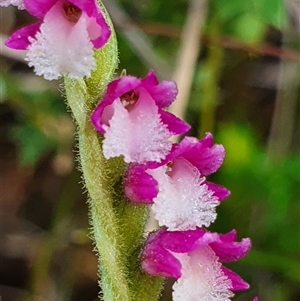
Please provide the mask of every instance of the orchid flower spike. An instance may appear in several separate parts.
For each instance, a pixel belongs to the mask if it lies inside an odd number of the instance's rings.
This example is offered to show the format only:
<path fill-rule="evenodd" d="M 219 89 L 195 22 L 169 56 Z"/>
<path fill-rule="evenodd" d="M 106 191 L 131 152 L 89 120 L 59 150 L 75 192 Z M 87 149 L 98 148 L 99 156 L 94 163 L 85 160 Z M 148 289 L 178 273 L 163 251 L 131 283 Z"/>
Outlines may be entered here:
<path fill-rule="evenodd" d="M 1 5 L 6 6 L 8 2 L 13 5 L 23 5 L 30 14 L 42 20 L 41 21 L 19 29 L 8 38 L 5 44 L 10 48 L 24 50 L 28 49 L 27 59 L 29 66 L 33 66 L 37 75 L 42 75 L 46 79 L 51 80 L 60 78 L 62 76 L 67 75 L 72 78 L 79 78 L 85 76 L 89 77 L 92 71 L 96 66 L 96 61 L 94 57 L 94 50 L 103 47 L 110 37 L 111 31 L 105 20 L 103 13 L 95 0 L 22 0 L 6 0 L 1 2 Z"/>
<path fill-rule="evenodd" d="M 150 71 L 146 77 L 141 79 L 131 76 L 124 76 L 111 82 L 108 86 L 105 94 L 92 114 L 92 122 L 94 126 L 100 133 L 104 134 L 103 151 L 105 158 L 109 158 L 123 156 L 126 163 L 130 163 L 160 162 L 167 156 L 172 147 L 172 142 L 167 139 L 176 134 L 182 134 L 188 131 L 191 126 L 163 109 L 167 107 L 173 102 L 177 94 L 176 84 L 171 81 L 164 81 L 159 84 L 154 71 Z"/>
<path fill-rule="evenodd" d="M 225 187 L 206 181 L 205 176 L 214 172 L 219 168 L 223 161 L 225 154 L 224 146 L 213 143 L 212 134 L 208 133 L 201 141 L 195 138 L 189 137 L 184 138 L 181 143 L 174 146 L 172 150 L 162 162 L 158 164 L 148 163 L 141 165 L 130 165 L 124 177 L 124 188 L 125 194 L 130 201 L 137 203 L 153 204 L 152 209 L 157 220 L 160 226 L 166 226 L 170 231 L 187 230 L 191 230 L 197 227 L 208 226 L 216 219 L 216 208 L 230 193 Z"/>
<path fill-rule="evenodd" d="M 234 230 L 224 235 L 216 233 L 209 232 L 203 229 L 198 228 L 194 230 L 170 232 L 165 229 L 162 229 L 150 234 L 141 255 L 141 265 L 143 270 L 147 273 L 152 275 L 177 278 L 177 280 L 173 286 L 173 301 L 192 301 L 196 300 L 217 301 L 229 301 L 235 291 L 248 289 L 249 285 L 242 278 L 232 271 L 222 265 L 222 262 L 236 261 L 247 254 L 251 247 L 250 239 L 246 238 L 242 239 L 240 243 L 236 241 L 236 232 Z"/>

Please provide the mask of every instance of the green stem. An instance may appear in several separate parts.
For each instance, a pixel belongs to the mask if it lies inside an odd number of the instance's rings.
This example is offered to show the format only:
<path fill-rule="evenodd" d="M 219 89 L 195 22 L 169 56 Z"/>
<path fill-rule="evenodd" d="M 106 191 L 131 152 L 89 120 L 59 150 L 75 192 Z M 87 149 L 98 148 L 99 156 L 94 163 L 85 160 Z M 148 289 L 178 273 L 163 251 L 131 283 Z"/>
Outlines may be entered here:
<path fill-rule="evenodd" d="M 96 251 L 99 257 L 100 284 L 104 301 L 129 301 L 133 300 L 140 301 L 157 301 L 162 287 L 163 280 L 158 277 L 150 277 L 140 271 L 139 256 L 143 241 L 144 230 L 148 215 L 148 206 L 130 204 L 124 197 L 122 179 L 126 166 L 122 158 L 106 160 L 103 155 L 102 144 L 103 137 L 94 129 L 90 119 L 91 113 L 113 75 L 118 62 L 118 54 L 116 38 L 114 32 L 107 44 L 101 49 L 96 51 L 95 55 L 97 62 L 97 67 L 90 78 L 74 80 L 65 77 L 65 90 L 68 103 L 78 126 L 77 132 L 80 167 L 83 174 L 84 184 L 89 196 L 90 222 Z M 108 16 L 106 16 L 108 23 L 112 26 Z"/>
<path fill-rule="evenodd" d="M 119 231 L 119 227 L 113 206 L 113 188 L 114 184 L 109 174 L 118 170 L 118 165 L 112 170 L 109 165 L 107 160 L 103 158 L 101 143 L 97 133 L 90 121 L 91 108 L 87 105 L 92 102 L 88 92 L 83 81 L 74 81 L 69 79 L 65 79 L 67 100 L 78 124 L 78 139 L 79 157 L 86 188 L 89 194 L 90 215 L 93 235 L 97 252 L 99 256 L 101 272 L 101 284 L 104 300 L 108 301 L 119 300 L 129 301 L 131 298 L 126 276 L 126 266 L 122 260 L 121 251 L 123 247 L 123 242 Z"/>
<path fill-rule="evenodd" d="M 143 239 L 144 228 L 148 214 L 148 206 L 131 204 L 118 193 L 121 187 L 121 183 L 120 179 L 124 171 L 124 165 L 121 159 L 107 160 L 103 157 L 101 139 L 98 134 L 93 128 L 89 119 L 90 114 L 86 114 L 85 123 L 83 116 L 76 116 L 83 124 L 79 125 L 78 134 L 80 161 L 85 183 L 89 196 L 90 213 L 93 236 L 99 257 L 99 268 L 101 271 L 101 285 L 104 301 L 121 300 L 132 300 L 141 301 L 146 299 L 150 301 L 158 300 L 164 279 L 157 277 L 151 277 L 145 274 L 140 271 L 138 258 Z M 80 104 L 80 94 L 85 95 L 82 91 L 82 85 L 66 79 L 66 84 L 69 88 L 65 90 L 70 92 L 70 87 L 76 90 L 76 93 L 67 93 L 68 102 L 75 116 L 84 113 Z"/>

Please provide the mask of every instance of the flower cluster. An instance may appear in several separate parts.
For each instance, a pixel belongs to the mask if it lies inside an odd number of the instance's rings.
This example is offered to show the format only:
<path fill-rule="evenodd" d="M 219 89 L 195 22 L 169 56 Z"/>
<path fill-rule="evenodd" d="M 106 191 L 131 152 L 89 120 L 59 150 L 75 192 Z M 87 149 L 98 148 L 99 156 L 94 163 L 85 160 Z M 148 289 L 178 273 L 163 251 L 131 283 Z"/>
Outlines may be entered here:
<path fill-rule="evenodd" d="M 29 66 L 33 66 L 37 75 L 41 75 L 50 80 L 57 79 L 63 75 L 67 75 L 72 78 L 79 78 L 85 76 L 90 76 L 91 72 L 96 66 L 96 62 L 94 56 L 94 50 L 103 47 L 107 41 L 111 33 L 110 29 L 105 20 L 102 12 L 95 0 L 30 0 L 1 0 L 0 6 L 16 5 L 19 9 L 24 9 L 40 21 L 22 28 L 13 33 L 7 40 L 5 44 L 10 48 L 22 50 L 29 50 L 25 59 L 29 62 Z"/>
<path fill-rule="evenodd" d="M 170 138 L 175 135 L 182 135 L 189 131 L 191 126 L 166 110 L 177 96 L 177 88 L 175 83 L 171 81 L 158 82 L 154 71 L 150 71 L 146 77 L 141 79 L 131 76 L 124 76 L 109 83 L 105 93 L 92 114 L 91 119 L 95 129 L 103 135 L 103 153 L 105 158 L 123 157 L 127 165 L 123 180 L 123 189 L 128 201 L 137 204 L 149 204 L 161 229 L 150 234 L 140 254 L 141 267 L 145 273 L 156 276 L 172 277 L 177 279 L 173 287 L 173 301 L 229 301 L 235 291 L 248 289 L 249 285 L 234 272 L 223 266 L 225 262 L 235 261 L 247 254 L 251 247 L 251 242 L 247 237 L 237 242 L 235 229 L 226 234 L 211 233 L 206 229 L 217 217 L 216 208 L 230 193 L 225 187 L 208 181 L 206 177 L 217 171 L 222 164 L 225 156 L 225 151 L 222 145 L 214 144 L 212 135 L 208 132 L 202 140 L 192 137 L 186 137 L 179 143 L 172 143 Z M 90 75 L 96 64 L 93 50 L 103 47 L 109 39 L 111 32 L 99 5 L 93 0 L 0 0 L 0 6 L 16 5 L 19 9 L 24 9 L 41 21 L 20 29 L 11 35 L 5 43 L 9 48 L 29 50 L 26 59 L 38 75 L 42 75 L 51 81 L 65 75 L 75 79 Z"/>
<path fill-rule="evenodd" d="M 129 201 L 138 204 L 150 204 L 161 229 L 150 234 L 141 253 L 141 267 L 147 274 L 178 278 L 173 287 L 173 301 L 185 301 L 202 300 L 213 301 L 230 300 L 234 291 L 246 289 L 250 286 L 236 274 L 222 265 L 223 262 L 234 261 L 244 256 L 250 249 L 251 243 L 248 238 L 236 242 L 236 234 L 234 230 L 224 235 L 209 232 L 202 227 L 208 227 L 216 218 L 216 208 L 230 193 L 226 188 L 206 180 L 206 176 L 216 172 L 223 162 L 226 153 L 222 145 L 214 144 L 212 135 L 208 132 L 202 140 L 187 136 L 179 143 L 171 143 L 169 138 L 174 135 L 183 134 L 189 130 L 190 126 L 165 110 L 176 99 L 177 91 L 175 83 L 171 81 L 158 82 L 154 72 L 150 71 L 143 80 L 132 76 L 124 76 L 111 82 L 108 86 L 105 94 L 92 114 L 92 121 L 96 129 L 104 135 L 103 146 L 104 155 L 107 159 L 122 156 L 128 165 L 123 180 L 124 192 Z"/>

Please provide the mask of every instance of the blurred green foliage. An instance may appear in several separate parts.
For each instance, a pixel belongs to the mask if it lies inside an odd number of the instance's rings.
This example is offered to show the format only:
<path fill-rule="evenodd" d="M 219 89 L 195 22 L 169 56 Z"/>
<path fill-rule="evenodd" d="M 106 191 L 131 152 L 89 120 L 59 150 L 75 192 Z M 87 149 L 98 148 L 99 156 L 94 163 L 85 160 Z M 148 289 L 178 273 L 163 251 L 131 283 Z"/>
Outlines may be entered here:
<path fill-rule="evenodd" d="M 69 148 L 72 144 L 72 137 L 66 140 L 62 138 L 59 132 L 59 121 L 61 117 L 66 116 L 67 112 L 64 102 L 59 92 L 50 88 L 40 89 L 36 90 L 34 85 L 30 88 L 26 87 L 19 78 L 3 72 L 0 76 L 1 88 L 1 97 L 5 100 L 9 100 L 10 105 L 13 107 L 17 114 L 17 122 L 11 128 L 10 132 L 12 141 L 16 143 L 18 147 L 21 166 L 34 166 L 46 153 L 54 152 L 60 149 Z"/>

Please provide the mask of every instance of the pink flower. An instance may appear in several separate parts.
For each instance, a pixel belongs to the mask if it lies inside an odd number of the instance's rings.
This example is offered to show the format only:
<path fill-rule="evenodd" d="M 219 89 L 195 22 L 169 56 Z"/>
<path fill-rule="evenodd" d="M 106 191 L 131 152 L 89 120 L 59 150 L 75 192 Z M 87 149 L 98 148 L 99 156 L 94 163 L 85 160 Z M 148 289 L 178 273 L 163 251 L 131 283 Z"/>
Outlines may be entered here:
<path fill-rule="evenodd" d="M 225 155 L 225 151 L 223 145 L 214 145 L 211 134 L 208 134 L 200 141 L 195 138 L 189 137 L 184 138 L 182 142 L 174 146 L 172 150 L 168 155 L 165 160 L 158 164 L 149 163 L 142 165 L 130 165 L 124 178 L 124 190 L 128 199 L 136 203 L 145 203 L 149 204 L 153 203 L 152 208 L 155 216 L 160 226 L 166 226 L 170 231 L 187 230 L 195 229 L 196 227 L 209 226 L 216 218 L 216 208 L 222 200 L 228 196 L 230 192 L 225 188 L 216 184 L 206 181 L 204 176 L 216 171 L 222 163 Z"/>
<path fill-rule="evenodd" d="M 64 75 L 74 78 L 89 76 L 96 65 L 93 48 L 102 48 L 110 36 L 110 30 L 105 20 L 102 12 L 94 0 L 24 0 L 23 3 L 28 12 L 43 21 L 22 28 L 11 35 L 6 42 L 6 46 L 15 49 L 28 49 L 28 53 L 26 59 L 29 63 L 29 66 L 33 66 L 37 75 L 42 75 L 49 80 L 57 79 Z M 14 5 L 15 0 L 9 2 Z"/>
<path fill-rule="evenodd" d="M 234 295 L 233 291 L 249 289 L 249 285 L 235 273 L 222 265 L 222 262 L 236 261 L 247 254 L 251 247 L 251 243 L 248 238 L 242 239 L 240 243 L 236 241 L 236 233 L 234 230 L 224 235 L 216 233 L 211 233 L 198 227 L 196 230 L 170 232 L 164 229 L 158 231 L 150 234 L 141 255 L 141 265 L 143 270 L 148 274 L 152 275 L 177 278 L 177 280 L 173 286 L 173 301 L 192 301 L 196 300 L 217 301 L 228 301 Z"/>
<path fill-rule="evenodd" d="M 150 71 L 146 77 L 141 79 L 131 76 L 124 76 L 111 82 L 108 86 L 105 95 L 92 114 L 92 121 L 95 127 L 100 133 L 104 134 L 103 149 L 104 155 L 107 159 L 113 157 L 124 156 L 125 162 L 144 163 L 148 161 L 159 162 L 165 159 L 172 147 L 172 143 L 168 140 L 172 135 L 184 133 L 190 129 L 190 126 L 170 113 L 163 110 L 171 104 L 177 95 L 177 89 L 175 83 L 171 81 L 158 82 L 154 71 Z"/>

